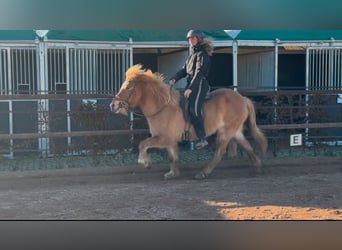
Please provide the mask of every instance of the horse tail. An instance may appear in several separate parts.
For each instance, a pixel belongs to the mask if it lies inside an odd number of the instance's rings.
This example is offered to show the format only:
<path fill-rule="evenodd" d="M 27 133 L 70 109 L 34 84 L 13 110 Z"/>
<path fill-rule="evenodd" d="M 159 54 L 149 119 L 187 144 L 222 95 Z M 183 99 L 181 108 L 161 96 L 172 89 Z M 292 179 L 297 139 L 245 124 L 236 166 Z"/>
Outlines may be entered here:
<path fill-rule="evenodd" d="M 251 100 L 250 99 L 245 97 L 247 105 L 248 113 L 248 124 L 249 130 L 253 138 L 256 142 L 261 150 L 262 154 L 265 154 L 267 150 L 268 145 L 267 140 L 264 134 L 257 125 L 256 122 L 256 115 L 254 106 Z"/>

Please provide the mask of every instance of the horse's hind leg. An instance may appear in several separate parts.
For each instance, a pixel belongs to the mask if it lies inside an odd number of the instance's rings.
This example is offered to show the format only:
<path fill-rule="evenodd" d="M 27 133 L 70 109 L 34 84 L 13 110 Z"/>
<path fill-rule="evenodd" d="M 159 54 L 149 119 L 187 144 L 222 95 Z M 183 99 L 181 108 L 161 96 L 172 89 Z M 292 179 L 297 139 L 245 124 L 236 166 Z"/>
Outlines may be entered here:
<path fill-rule="evenodd" d="M 228 145 L 228 154 L 230 157 L 234 157 L 237 156 L 237 143 L 233 140 L 231 140 Z"/>
<path fill-rule="evenodd" d="M 255 154 L 253 149 L 251 145 L 242 133 L 243 132 L 239 132 L 235 135 L 235 139 L 239 146 L 240 145 L 242 147 L 247 154 L 250 159 L 255 167 L 257 173 L 261 173 L 262 172 L 261 168 L 262 164 L 262 162 L 259 157 Z"/>
<path fill-rule="evenodd" d="M 180 172 L 178 166 L 177 167 L 176 162 L 178 159 L 178 144 L 176 143 L 175 145 L 171 146 L 166 149 L 169 157 L 170 163 L 170 171 L 165 174 L 164 175 L 164 179 L 168 180 L 179 176 Z"/>
<path fill-rule="evenodd" d="M 219 162 L 221 161 L 222 157 L 226 151 L 227 146 L 232 137 L 230 133 L 226 131 L 220 130 L 217 132 L 216 143 L 216 148 L 213 159 L 209 163 L 204 169 L 197 174 L 195 175 L 195 179 L 204 179 L 208 177 L 212 172 Z"/>

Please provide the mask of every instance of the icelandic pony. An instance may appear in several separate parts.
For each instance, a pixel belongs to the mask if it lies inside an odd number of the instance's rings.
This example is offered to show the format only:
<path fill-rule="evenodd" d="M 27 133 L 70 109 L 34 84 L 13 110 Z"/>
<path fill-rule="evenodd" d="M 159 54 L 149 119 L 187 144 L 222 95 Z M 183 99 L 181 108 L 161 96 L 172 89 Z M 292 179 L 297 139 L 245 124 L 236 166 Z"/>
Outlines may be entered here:
<path fill-rule="evenodd" d="M 165 85 L 163 76 L 157 73 L 152 73 L 151 70 L 144 70 L 140 64 L 133 66 L 126 71 L 126 78 L 117 94 L 113 97 L 110 107 L 111 111 L 118 114 L 128 115 L 130 109 L 136 107 L 140 108 L 147 120 L 151 136 L 140 142 L 138 162 L 147 167 L 151 164 L 147 151 L 150 148 L 162 148 L 166 149 L 170 160 L 170 171 L 164 175 L 164 179 L 170 179 L 179 176 L 180 172 L 176 164 L 178 157 L 178 142 L 182 140 L 182 136 L 185 130 L 190 126 L 190 140 L 197 139 L 193 127 L 185 120 L 182 109 L 179 104 L 180 100 L 180 93 L 166 84 Z M 206 179 L 221 160 L 223 155 L 226 151 L 228 143 L 232 140 L 242 147 L 249 157 L 258 172 L 261 172 L 262 161 L 254 152 L 252 146 L 246 139 L 243 133 L 244 125 L 248 127 L 251 135 L 254 139 L 262 154 L 266 153 L 267 147 L 267 141 L 263 133 L 256 125 L 256 118 L 254 106 L 251 100 L 230 89 L 221 88 L 210 93 L 210 98 L 206 100 L 203 106 L 204 118 L 204 125 L 207 137 L 216 133 L 216 150 L 213 158 L 206 167 L 195 176 L 196 179 Z"/>

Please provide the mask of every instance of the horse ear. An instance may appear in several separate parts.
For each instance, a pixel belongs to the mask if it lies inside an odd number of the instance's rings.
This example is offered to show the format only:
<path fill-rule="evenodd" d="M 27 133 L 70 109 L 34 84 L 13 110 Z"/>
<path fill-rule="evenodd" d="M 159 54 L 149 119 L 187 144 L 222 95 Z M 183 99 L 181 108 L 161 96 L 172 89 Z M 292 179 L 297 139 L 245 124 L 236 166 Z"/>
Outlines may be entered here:
<path fill-rule="evenodd" d="M 151 70 L 150 69 L 148 70 L 144 73 L 148 76 L 153 76 L 153 74 Z"/>

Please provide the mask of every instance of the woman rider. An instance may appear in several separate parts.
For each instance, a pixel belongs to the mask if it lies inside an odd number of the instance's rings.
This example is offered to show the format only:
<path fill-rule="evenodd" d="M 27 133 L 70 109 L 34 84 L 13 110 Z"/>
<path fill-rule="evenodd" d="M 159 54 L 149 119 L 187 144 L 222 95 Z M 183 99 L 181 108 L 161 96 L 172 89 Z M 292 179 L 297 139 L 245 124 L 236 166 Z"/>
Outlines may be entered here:
<path fill-rule="evenodd" d="M 199 139 L 195 145 L 197 150 L 204 147 L 209 144 L 205 138 L 206 137 L 203 118 L 202 107 L 206 96 L 210 88 L 207 79 L 210 67 L 210 59 L 213 49 L 212 42 L 209 38 L 204 38 L 204 33 L 200 30 L 191 30 L 187 33 L 187 37 L 190 47 L 190 53 L 184 65 L 170 80 L 170 85 L 173 85 L 182 78 L 187 77 L 187 84 L 184 93 L 184 97 L 188 99 L 189 105 L 189 115 L 190 121 L 193 125 L 197 136 Z"/>

